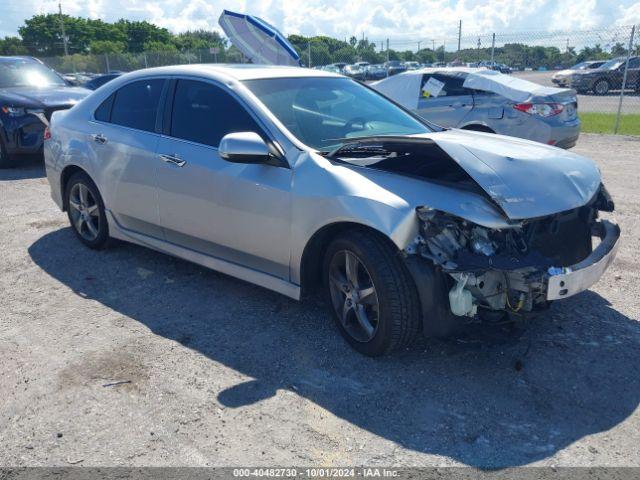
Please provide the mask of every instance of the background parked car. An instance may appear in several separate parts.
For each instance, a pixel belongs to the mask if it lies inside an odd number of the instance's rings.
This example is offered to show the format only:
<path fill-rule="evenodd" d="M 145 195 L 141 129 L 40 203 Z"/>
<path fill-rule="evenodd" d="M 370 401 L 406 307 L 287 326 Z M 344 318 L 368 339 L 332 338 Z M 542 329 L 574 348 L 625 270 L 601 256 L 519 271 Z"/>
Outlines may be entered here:
<path fill-rule="evenodd" d="M 383 65 L 379 64 L 375 64 L 373 65 L 369 65 L 365 70 L 365 80 L 379 80 L 387 77 L 387 70 Z"/>
<path fill-rule="evenodd" d="M 564 148 L 571 148 L 576 144 L 580 131 L 580 121 L 577 115 L 577 99 L 574 90 L 542 86 L 486 69 L 452 68 L 433 68 L 408 72 L 371 84 L 374 88 L 430 121 L 442 126 L 501 134 L 524 138 Z"/>
<path fill-rule="evenodd" d="M 78 72 L 74 73 L 69 73 L 59 75 L 71 86 L 80 86 L 84 85 L 88 81 L 90 80 L 96 75 L 83 72 Z"/>
<path fill-rule="evenodd" d="M 384 63 L 384 67 L 386 68 L 388 76 L 391 76 L 407 71 L 407 68 L 402 62 L 398 61 L 388 61 Z"/>
<path fill-rule="evenodd" d="M 28 57 L 0 57 L 0 168 L 6 168 L 16 163 L 19 154 L 34 154 L 42 151 L 44 130 L 53 112 L 69 108 L 91 92 L 82 88 L 72 87 L 57 73 L 36 59 Z"/>
<path fill-rule="evenodd" d="M 626 57 L 620 57 L 607 61 L 598 68 L 594 69 L 577 70 L 570 75 L 568 79 L 568 85 L 580 93 L 585 93 L 591 91 L 598 95 L 604 95 L 608 93 L 612 90 L 618 90 L 621 88 L 625 69 Z M 640 92 L 640 56 L 634 56 L 629 59 L 627 82 L 627 88 Z"/>
<path fill-rule="evenodd" d="M 365 71 L 363 67 L 357 64 L 352 65 L 348 65 L 344 67 L 343 73 L 348 76 L 357 80 L 365 81 Z"/>
<path fill-rule="evenodd" d="M 482 61 L 477 64 L 477 67 L 483 68 L 487 68 L 493 70 L 499 71 L 500 73 L 509 74 L 512 72 L 512 69 L 508 66 L 506 64 L 488 61 Z"/>
<path fill-rule="evenodd" d="M 86 82 L 83 86 L 90 90 L 95 90 L 101 86 L 114 79 L 122 75 L 122 72 L 113 72 L 103 75 L 97 76 Z"/>
<path fill-rule="evenodd" d="M 596 60 L 594 61 L 584 61 L 577 64 L 567 69 L 565 69 L 555 73 L 552 77 L 552 82 L 559 86 L 565 87 L 569 87 L 569 81 L 571 76 L 578 71 L 585 70 L 590 70 L 599 68 L 607 61 L 603 60 Z"/>

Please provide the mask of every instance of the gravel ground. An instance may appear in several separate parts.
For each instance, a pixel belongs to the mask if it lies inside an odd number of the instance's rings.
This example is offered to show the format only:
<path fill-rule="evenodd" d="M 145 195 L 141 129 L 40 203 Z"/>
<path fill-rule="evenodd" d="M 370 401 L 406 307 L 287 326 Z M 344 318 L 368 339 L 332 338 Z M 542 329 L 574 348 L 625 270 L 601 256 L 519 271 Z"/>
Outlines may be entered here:
<path fill-rule="evenodd" d="M 640 171 L 638 164 L 639 139 L 584 135 L 575 151 L 597 159 L 618 208 L 616 216 L 623 229 L 623 242 L 615 264 L 592 290 L 556 304 L 549 314 L 518 327 L 469 328 L 465 334 L 448 341 L 423 341 L 413 350 L 376 360 L 356 355 L 342 340 L 319 299 L 297 303 L 279 295 L 171 257 L 125 243 L 98 253 L 82 247 L 49 197 L 48 185 L 38 164 L 0 173 L 0 416 L 0 466 L 282 465 L 489 466 L 549 465 L 640 466 L 640 322 L 640 273 L 637 260 L 640 247 Z"/>

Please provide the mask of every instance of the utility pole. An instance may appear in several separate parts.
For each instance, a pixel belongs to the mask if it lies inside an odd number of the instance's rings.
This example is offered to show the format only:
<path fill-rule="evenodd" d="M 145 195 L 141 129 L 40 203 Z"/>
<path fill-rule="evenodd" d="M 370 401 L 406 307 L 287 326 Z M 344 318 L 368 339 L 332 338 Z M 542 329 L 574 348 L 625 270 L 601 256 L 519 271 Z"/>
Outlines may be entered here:
<path fill-rule="evenodd" d="M 477 44 L 477 57 L 478 63 L 480 60 L 480 51 L 481 41 L 480 37 L 478 37 Z"/>
<path fill-rule="evenodd" d="M 386 42 L 387 57 L 387 61 L 389 61 L 390 57 L 389 59 L 389 40 L 387 37 Z"/>
<path fill-rule="evenodd" d="M 432 51 L 435 52 L 435 41 L 436 40 L 432 39 Z"/>
<path fill-rule="evenodd" d="M 65 56 L 68 56 L 68 39 L 65 33 L 64 22 L 63 18 L 61 2 L 59 2 L 59 16 L 61 32 L 63 43 Z"/>
<path fill-rule="evenodd" d="M 421 45 L 421 41 L 418 41 L 417 50 L 419 53 Z"/>
<path fill-rule="evenodd" d="M 308 42 L 308 63 L 307 68 L 311 68 L 312 67 L 311 62 L 311 44 L 312 43 Z"/>
<path fill-rule="evenodd" d="M 635 24 L 631 30 L 628 49 L 626 57 L 625 67 L 623 77 L 622 84 L 616 118 L 614 128 L 614 134 L 618 133 L 619 126 L 622 106 L 623 102 L 625 88 L 626 88 L 628 72 L 629 62 L 631 54 L 633 47 L 633 43 L 635 31 Z"/>
<path fill-rule="evenodd" d="M 458 42 L 457 53 L 459 58 L 461 46 L 461 36 L 462 20 L 460 20 L 459 23 Z"/>
<path fill-rule="evenodd" d="M 494 59 L 495 41 L 495 33 L 493 33 L 492 38 L 491 58 L 491 65 L 495 64 L 494 63 Z"/>

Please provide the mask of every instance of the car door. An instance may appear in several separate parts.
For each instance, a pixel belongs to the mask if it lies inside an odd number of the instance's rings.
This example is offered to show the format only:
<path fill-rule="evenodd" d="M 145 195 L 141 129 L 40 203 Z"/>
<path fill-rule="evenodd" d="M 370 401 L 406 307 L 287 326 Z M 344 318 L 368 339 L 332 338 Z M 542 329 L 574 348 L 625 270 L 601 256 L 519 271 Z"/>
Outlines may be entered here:
<path fill-rule="evenodd" d="M 473 108 L 473 98 L 472 91 L 463 87 L 464 77 L 436 73 L 423 75 L 422 84 L 418 106 L 417 113 L 432 122 L 445 127 L 456 127 L 462 122 L 464 118 Z"/>
<path fill-rule="evenodd" d="M 102 176 L 100 183 L 106 208 L 111 212 L 121 227 L 140 233 L 158 237 L 162 237 L 156 198 L 157 193 L 156 172 L 159 163 L 156 152 L 160 135 L 157 125 L 159 118 L 159 106 L 166 80 L 162 78 L 152 78 L 131 82 L 121 87 L 103 102 L 95 112 L 88 141 L 95 155 Z"/>
<path fill-rule="evenodd" d="M 638 91 L 640 88 L 640 57 L 632 57 L 629 61 L 627 76 L 626 88 Z"/>
<path fill-rule="evenodd" d="M 219 156 L 217 147 L 223 136 L 231 132 L 254 131 L 267 140 L 265 131 L 237 98 L 227 87 L 205 81 L 190 79 L 180 79 L 172 85 L 163 135 L 159 143 L 158 152 L 163 161 L 158 171 L 158 197 L 161 223 L 167 240 L 184 247 L 288 280 L 289 276 L 290 202 L 291 169 L 263 164 L 240 164 L 228 162 Z"/>

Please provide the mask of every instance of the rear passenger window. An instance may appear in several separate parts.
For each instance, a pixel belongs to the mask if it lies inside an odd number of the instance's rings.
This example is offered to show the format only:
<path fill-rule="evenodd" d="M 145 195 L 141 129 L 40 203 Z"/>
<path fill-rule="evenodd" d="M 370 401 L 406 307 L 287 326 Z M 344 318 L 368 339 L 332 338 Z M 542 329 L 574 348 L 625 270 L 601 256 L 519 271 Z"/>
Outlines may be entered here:
<path fill-rule="evenodd" d="M 220 88 L 208 83 L 190 80 L 179 80 L 175 91 L 170 132 L 171 136 L 211 146 L 217 147 L 222 137 L 229 133 L 236 132 L 253 131 L 263 136 L 260 128 L 243 106 L 228 93 Z"/>
<path fill-rule="evenodd" d="M 425 98 L 432 97 L 456 96 L 465 95 L 471 95 L 474 91 L 463 87 L 464 79 L 463 77 L 438 74 L 425 74 L 423 76 L 421 90 L 421 97 Z"/>
<path fill-rule="evenodd" d="M 116 92 L 111 111 L 111 123 L 146 131 L 154 132 L 161 92 L 165 81 L 161 79 L 152 79 L 134 82 L 121 88 Z"/>
<path fill-rule="evenodd" d="M 115 94 L 112 94 L 105 100 L 102 103 L 96 110 L 94 116 L 96 120 L 106 122 L 110 122 L 112 106 L 114 100 Z"/>

